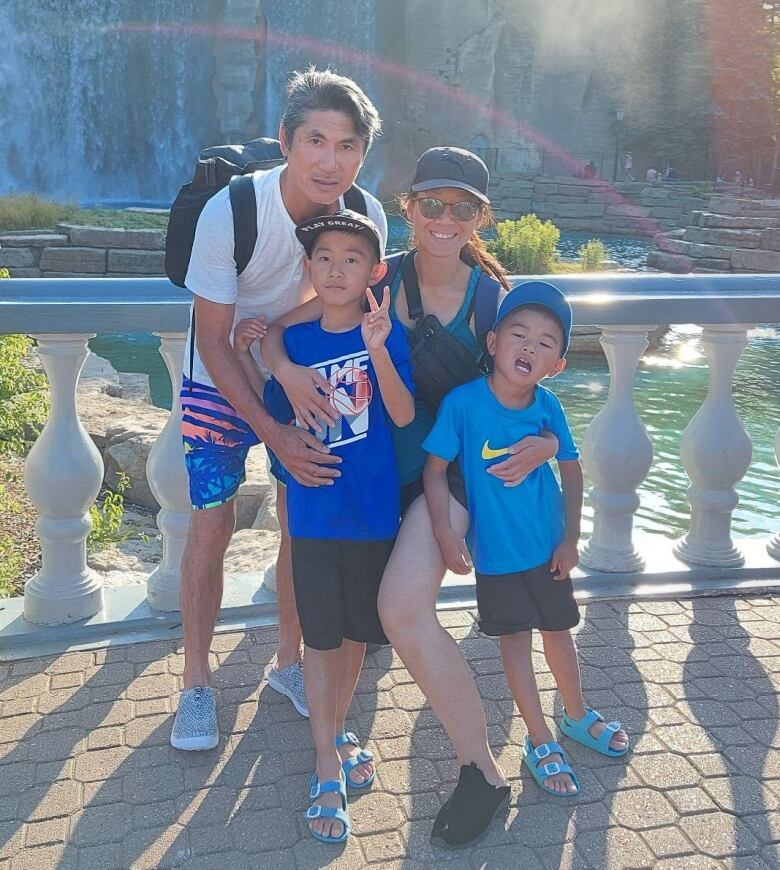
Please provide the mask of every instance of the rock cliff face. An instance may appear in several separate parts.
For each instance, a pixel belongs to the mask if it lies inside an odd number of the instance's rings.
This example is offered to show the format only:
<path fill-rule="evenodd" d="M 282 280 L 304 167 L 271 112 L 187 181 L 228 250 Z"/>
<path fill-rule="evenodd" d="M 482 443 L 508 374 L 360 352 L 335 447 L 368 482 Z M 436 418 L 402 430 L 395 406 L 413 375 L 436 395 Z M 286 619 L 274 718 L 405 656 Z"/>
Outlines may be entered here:
<path fill-rule="evenodd" d="M 610 178 L 619 133 L 615 110 L 627 108 L 626 122 L 637 128 L 659 112 L 657 101 L 663 71 L 655 61 L 662 35 L 655 20 L 630 0 L 585 4 L 578 0 L 472 0 L 464 4 L 437 0 L 364 0 L 345 16 L 345 2 L 323 0 L 224 0 L 221 15 L 228 37 L 232 28 L 254 28 L 255 41 L 236 41 L 235 50 L 217 45 L 215 82 L 221 126 L 225 135 L 255 127 L 266 136 L 275 130 L 283 101 L 282 86 L 289 71 L 309 63 L 332 66 L 357 80 L 377 104 L 385 120 L 385 133 L 368 159 L 363 178 L 386 197 L 406 186 L 417 154 L 434 144 L 460 144 L 480 150 L 493 170 L 542 172 L 546 175 L 570 175 L 591 160 Z M 694 32 L 680 30 L 675 35 L 691 74 L 675 70 L 692 86 L 676 102 L 700 101 L 707 87 L 693 72 L 700 68 L 704 47 Z M 653 157 L 634 144 L 635 167 L 639 169 Z M 685 105 L 662 108 L 684 113 Z"/>

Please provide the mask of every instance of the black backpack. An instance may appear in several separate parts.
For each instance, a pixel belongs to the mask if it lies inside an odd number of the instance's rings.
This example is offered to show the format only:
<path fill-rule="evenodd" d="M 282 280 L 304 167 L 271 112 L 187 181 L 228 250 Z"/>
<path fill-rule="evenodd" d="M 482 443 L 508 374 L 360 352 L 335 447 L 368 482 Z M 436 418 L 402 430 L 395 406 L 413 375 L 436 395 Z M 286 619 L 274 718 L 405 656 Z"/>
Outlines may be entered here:
<path fill-rule="evenodd" d="M 271 169 L 285 162 L 279 142 L 275 139 L 259 138 L 241 145 L 224 145 L 207 148 L 199 153 L 192 181 L 182 186 L 171 207 L 165 250 L 165 270 L 168 277 L 177 286 L 184 287 L 198 220 L 207 201 L 217 192 L 228 185 L 233 216 L 234 234 L 234 255 L 238 275 L 243 272 L 252 256 L 257 239 L 256 203 L 252 175 L 255 171 Z M 345 207 L 367 216 L 366 199 L 361 189 L 354 185 L 344 194 Z"/>

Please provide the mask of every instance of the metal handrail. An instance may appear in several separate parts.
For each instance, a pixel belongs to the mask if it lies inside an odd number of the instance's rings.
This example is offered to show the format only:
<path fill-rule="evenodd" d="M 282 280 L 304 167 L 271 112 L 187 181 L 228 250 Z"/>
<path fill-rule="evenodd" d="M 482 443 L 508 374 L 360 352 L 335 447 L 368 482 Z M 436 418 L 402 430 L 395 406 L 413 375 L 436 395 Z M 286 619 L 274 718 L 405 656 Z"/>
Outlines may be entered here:
<path fill-rule="evenodd" d="M 573 306 L 575 323 L 605 325 L 646 325 L 684 323 L 714 324 L 735 323 L 780 323 L 780 274 L 698 274 L 684 275 L 608 272 L 577 275 L 534 276 L 554 283 L 566 294 Z M 191 293 L 163 278 L 112 278 L 12 279 L 0 281 L 0 333 L 167 332 L 182 332 L 188 328 Z M 528 280 L 530 276 L 512 276 L 512 283 Z"/>

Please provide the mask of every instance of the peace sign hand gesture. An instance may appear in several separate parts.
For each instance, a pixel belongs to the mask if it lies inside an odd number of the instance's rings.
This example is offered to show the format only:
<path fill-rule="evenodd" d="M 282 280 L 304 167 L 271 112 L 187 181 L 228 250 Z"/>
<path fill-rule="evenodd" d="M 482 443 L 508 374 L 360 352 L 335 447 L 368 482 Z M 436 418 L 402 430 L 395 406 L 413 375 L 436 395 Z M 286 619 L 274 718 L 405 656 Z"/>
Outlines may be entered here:
<path fill-rule="evenodd" d="M 361 332 L 366 348 L 370 353 L 382 349 L 391 330 L 391 322 L 389 313 L 390 299 L 389 287 L 385 286 L 381 305 L 378 304 L 372 291 L 367 288 L 366 293 L 370 310 L 364 314 L 361 323 Z"/>

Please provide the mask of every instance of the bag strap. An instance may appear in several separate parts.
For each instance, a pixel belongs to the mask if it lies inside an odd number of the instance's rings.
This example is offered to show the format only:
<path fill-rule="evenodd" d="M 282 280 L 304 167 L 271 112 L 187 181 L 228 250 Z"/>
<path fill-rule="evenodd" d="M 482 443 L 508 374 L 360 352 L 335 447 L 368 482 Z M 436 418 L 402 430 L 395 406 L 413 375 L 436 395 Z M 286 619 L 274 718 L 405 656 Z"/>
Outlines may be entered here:
<path fill-rule="evenodd" d="M 424 311 L 422 305 L 418 279 L 414 263 L 415 255 L 416 251 L 412 250 L 404 255 L 400 265 L 407 304 L 408 313 L 410 320 L 417 322 L 424 316 Z"/>
<path fill-rule="evenodd" d="M 365 196 L 363 192 L 357 185 L 353 184 L 344 194 L 344 204 L 346 208 L 368 217 L 367 205 Z"/>
<path fill-rule="evenodd" d="M 486 335 L 493 327 L 497 311 L 499 294 L 501 287 L 500 283 L 482 271 L 476 285 L 471 309 L 475 312 L 475 332 L 479 345 L 483 346 Z"/>
<path fill-rule="evenodd" d="M 257 208 L 252 174 L 235 176 L 229 181 L 229 193 L 233 218 L 234 240 L 234 255 L 237 275 L 241 274 L 247 266 L 252 256 L 257 240 Z"/>

